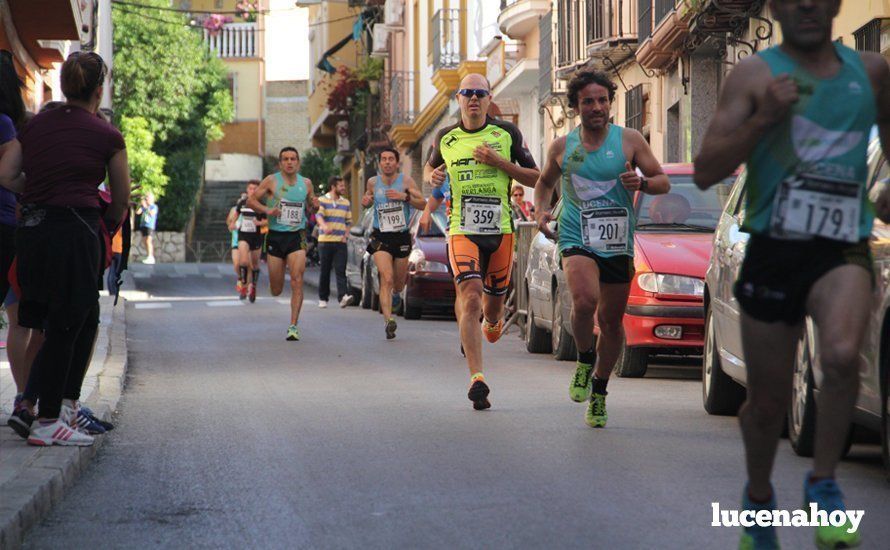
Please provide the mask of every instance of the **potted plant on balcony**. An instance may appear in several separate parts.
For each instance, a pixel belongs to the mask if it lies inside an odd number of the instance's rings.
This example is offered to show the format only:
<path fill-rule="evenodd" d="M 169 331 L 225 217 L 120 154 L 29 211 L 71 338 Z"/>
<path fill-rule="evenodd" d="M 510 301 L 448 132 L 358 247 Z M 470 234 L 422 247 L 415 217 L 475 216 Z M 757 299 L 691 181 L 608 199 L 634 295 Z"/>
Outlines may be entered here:
<path fill-rule="evenodd" d="M 258 1 L 243 0 L 236 3 L 236 11 L 238 11 L 241 18 L 246 22 L 256 22 L 259 8 L 258 5 Z"/>
<path fill-rule="evenodd" d="M 212 36 L 218 35 L 225 25 L 234 21 L 231 17 L 218 14 L 209 14 L 200 21 L 203 28 Z"/>
<path fill-rule="evenodd" d="M 352 111 L 359 95 L 367 95 L 369 86 L 367 80 L 360 78 L 357 72 L 345 66 L 342 66 L 337 69 L 336 76 L 336 80 L 330 87 L 328 91 L 327 107 L 331 112 L 348 114 Z"/>
<path fill-rule="evenodd" d="M 383 76 L 384 70 L 384 60 L 381 58 L 367 57 L 362 65 L 357 69 L 356 73 L 359 78 L 366 81 L 371 95 L 376 96 L 379 94 L 379 90 L 380 80 Z"/>

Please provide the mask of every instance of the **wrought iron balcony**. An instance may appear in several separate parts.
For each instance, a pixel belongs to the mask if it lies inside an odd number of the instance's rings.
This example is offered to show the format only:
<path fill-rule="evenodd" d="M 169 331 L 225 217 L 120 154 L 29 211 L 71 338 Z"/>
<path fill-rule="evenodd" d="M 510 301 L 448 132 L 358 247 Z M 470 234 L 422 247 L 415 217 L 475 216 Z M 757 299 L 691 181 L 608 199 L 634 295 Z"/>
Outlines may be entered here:
<path fill-rule="evenodd" d="M 853 32 L 856 50 L 863 51 L 882 52 L 882 28 L 888 28 L 887 34 L 890 35 L 890 18 L 875 18 L 865 25 Z"/>
<path fill-rule="evenodd" d="M 585 0 L 586 13 L 585 18 L 587 25 L 587 54 L 589 61 L 598 68 L 612 69 L 610 62 L 618 62 L 632 54 L 636 49 L 638 39 L 637 32 L 638 20 L 636 14 L 636 3 L 611 2 L 607 0 Z"/>
<path fill-rule="evenodd" d="M 416 117 L 414 106 L 415 73 L 410 71 L 393 71 L 388 81 L 385 100 L 388 108 L 385 119 L 386 124 L 392 126 L 413 124 Z"/>
<path fill-rule="evenodd" d="M 432 38 L 433 70 L 456 68 L 460 62 L 460 26 L 458 9 L 439 9 L 432 18 Z"/>

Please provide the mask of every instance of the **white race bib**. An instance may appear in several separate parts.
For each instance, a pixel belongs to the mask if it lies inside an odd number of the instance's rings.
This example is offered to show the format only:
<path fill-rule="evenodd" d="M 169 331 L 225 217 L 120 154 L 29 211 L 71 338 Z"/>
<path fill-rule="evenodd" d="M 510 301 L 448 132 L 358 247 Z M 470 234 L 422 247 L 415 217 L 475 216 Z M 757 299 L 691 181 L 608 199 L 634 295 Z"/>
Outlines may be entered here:
<path fill-rule="evenodd" d="M 603 252 L 628 252 L 628 210 L 623 207 L 605 207 L 581 210 L 581 228 L 583 245 L 591 250 Z"/>
<path fill-rule="evenodd" d="M 388 202 L 377 205 L 377 210 L 380 232 L 401 232 L 407 229 L 407 221 L 405 217 L 403 203 L 399 202 Z"/>
<path fill-rule="evenodd" d="M 302 202 L 290 201 L 282 199 L 280 202 L 280 206 L 281 214 L 278 219 L 279 223 L 286 226 L 295 227 L 300 225 L 303 223 L 304 215 L 304 203 Z"/>
<path fill-rule="evenodd" d="M 473 234 L 497 234 L 501 232 L 502 203 L 500 197 L 484 196 L 462 196 L 461 201 L 461 230 Z"/>
<path fill-rule="evenodd" d="M 808 174 L 798 174 L 788 178 L 782 182 L 776 195 L 770 227 L 773 237 L 805 239 L 817 237 L 854 243 L 859 241 L 859 225 L 862 201 L 861 199 L 862 185 L 857 182 L 841 180 Z"/>
<path fill-rule="evenodd" d="M 240 226 L 239 231 L 243 233 L 254 233 L 257 231 L 256 218 L 253 216 L 243 216 Z"/>

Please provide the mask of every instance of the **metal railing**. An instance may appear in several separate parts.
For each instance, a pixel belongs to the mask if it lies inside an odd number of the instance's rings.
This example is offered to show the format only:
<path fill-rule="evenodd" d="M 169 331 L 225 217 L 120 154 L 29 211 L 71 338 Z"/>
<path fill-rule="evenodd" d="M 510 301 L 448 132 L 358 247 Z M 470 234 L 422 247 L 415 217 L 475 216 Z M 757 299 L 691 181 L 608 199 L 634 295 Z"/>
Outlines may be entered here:
<path fill-rule="evenodd" d="M 586 43 L 604 39 L 610 35 L 611 30 L 606 19 L 606 11 L 605 0 L 586 0 L 586 20 L 587 38 Z"/>
<path fill-rule="evenodd" d="M 638 35 L 641 43 L 649 37 L 652 33 L 652 9 L 653 7 L 652 0 L 639 0 L 638 19 Z"/>
<path fill-rule="evenodd" d="M 234 23 L 224 25 L 216 34 L 204 28 L 204 42 L 218 57 L 227 58 L 245 58 L 256 57 L 258 52 L 258 40 L 257 23 Z"/>
<path fill-rule="evenodd" d="M 538 230 L 537 223 L 530 221 L 516 221 L 515 226 L 514 238 L 516 239 L 511 289 L 505 305 L 506 311 L 506 321 L 504 327 L 504 334 L 508 331 L 509 327 L 515 324 L 519 327 L 521 337 L 525 335 L 529 298 L 525 283 L 525 275 L 528 265 L 528 260 L 531 244 Z"/>
<path fill-rule="evenodd" d="M 540 40 L 539 41 L 539 67 L 538 98 L 539 104 L 550 98 L 552 91 L 552 62 L 553 50 L 552 27 L 552 12 L 548 11 L 539 21 Z"/>
<path fill-rule="evenodd" d="M 882 25 L 885 19 L 877 18 L 853 32 L 855 43 L 855 49 L 861 51 L 880 52 L 881 33 Z"/>
<path fill-rule="evenodd" d="M 676 6 L 675 0 L 655 0 L 654 19 L 656 28 L 665 17 L 675 10 Z"/>
<path fill-rule="evenodd" d="M 414 106 L 414 97 L 415 73 L 410 71 L 392 71 L 389 83 L 388 96 L 389 114 L 389 124 L 396 125 L 411 124 L 415 121 L 416 113 Z"/>
<path fill-rule="evenodd" d="M 432 18 L 432 37 L 433 71 L 445 68 L 456 68 L 460 62 L 460 36 L 459 9 L 439 9 Z"/>

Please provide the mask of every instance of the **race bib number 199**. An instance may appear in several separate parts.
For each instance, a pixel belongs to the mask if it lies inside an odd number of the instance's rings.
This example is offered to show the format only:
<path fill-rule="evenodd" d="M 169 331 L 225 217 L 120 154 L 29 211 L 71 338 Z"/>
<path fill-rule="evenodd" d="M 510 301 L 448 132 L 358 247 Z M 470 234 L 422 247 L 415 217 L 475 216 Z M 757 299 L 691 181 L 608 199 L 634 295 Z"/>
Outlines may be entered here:
<path fill-rule="evenodd" d="M 628 248 L 628 209 L 621 207 L 607 207 L 581 210 L 581 220 L 582 242 L 584 246 L 596 251 L 607 252 L 626 252 Z"/>
<path fill-rule="evenodd" d="M 281 200 L 280 205 L 281 214 L 278 221 L 283 225 L 295 227 L 302 224 L 304 213 L 304 203 L 295 201 Z"/>
<path fill-rule="evenodd" d="M 496 234 L 500 232 L 502 209 L 500 197 L 482 196 L 463 196 L 461 203 L 461 230 L 472 234 Z"/>
<path fill-rule="evenodd" d="M 385 232 L 399 232 L 404 231 L 407 227 L 407 220 L 405 219 L 403 203 L 397 202 L 387 202 L 378 205 L 377 209 L 380 231 Z"/>
<path fill-rule="evenodd" d="M 859 228 L 862 186 L 857 182 L 846 181 L 806 174 L 800 174 L 791 177 L 782 182 L 776 196 L 771 223 L 773 236 L 793 238 L 807 238 L 818 237 L 854 243 L 859 240 Z"/>

